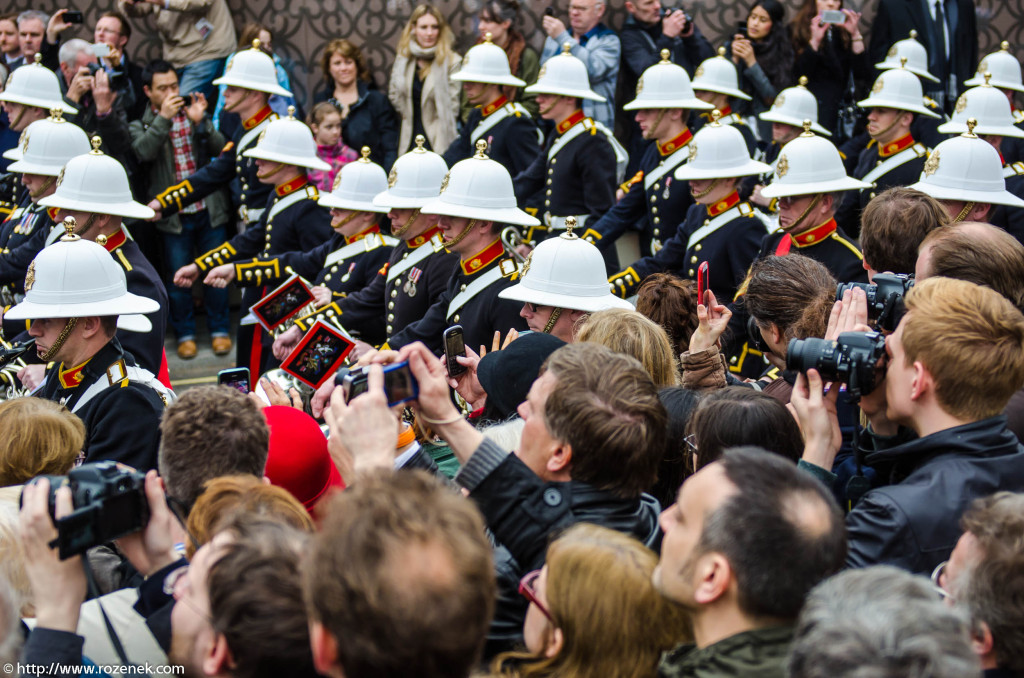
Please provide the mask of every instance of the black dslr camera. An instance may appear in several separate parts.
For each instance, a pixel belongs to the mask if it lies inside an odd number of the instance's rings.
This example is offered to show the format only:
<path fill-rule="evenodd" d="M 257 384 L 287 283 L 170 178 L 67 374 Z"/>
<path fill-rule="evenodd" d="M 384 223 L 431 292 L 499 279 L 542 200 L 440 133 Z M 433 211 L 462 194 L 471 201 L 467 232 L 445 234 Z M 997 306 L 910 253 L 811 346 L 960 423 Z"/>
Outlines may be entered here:
<path fill-rule="evenodd" d="M 114 540 L 143 529 L 148 523 L 150 516 L 148 500 L 145 493 L 145 475 L 135 470 L 119 467 L 113 460 L 85 464 L 71 470 L 67 476 L 44 475 L 30 481 L 34 483 L 40 478 L 46 478 L 50 481 L 49 511 L 58 532 L 57 543 L 61 560 L 84 553 L 88 549 Z M 65 484 L 70 486 L 74 511 L 58 521 L 55 517 L 56 490 Z"/>
<path fill-rule="evenodd" d="M 869 317 L 875 324 L 876 328 L 890 332 L 894 331 L 905 313 L 904 297 L 914 285 L 914 279 L 904 274 L 881 273 L 874 276 L 873 283 L 841 283 L 837 286 L 836 298 L 841 300 L 845 291 L 860 288 L 864 290 L 867 298 Z"/>
<path fill-rule="evenodd" d="M 881 358 L 886 355 L 884 336 L 876 332 L 843 332 L 836 341 L 813 338 L 790 340 L 787 351 L 787 369 L 804 373 L 810 369 L 817 369 L 823 380 L 845 383 L 851 396 L 855 398 L 869 393 L 875 388 L 875 368 Z"/>

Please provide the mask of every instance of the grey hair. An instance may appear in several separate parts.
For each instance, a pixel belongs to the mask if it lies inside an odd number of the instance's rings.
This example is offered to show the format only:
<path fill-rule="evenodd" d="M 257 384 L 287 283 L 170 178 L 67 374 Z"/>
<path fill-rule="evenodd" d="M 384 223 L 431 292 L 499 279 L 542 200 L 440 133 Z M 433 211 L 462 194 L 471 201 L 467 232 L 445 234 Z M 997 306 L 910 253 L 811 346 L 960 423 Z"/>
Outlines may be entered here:
<path fill-rule="evenodd" d="M 39 10 L 31 9 L 21 12 L 17 17 L 16 22 L 19 28 L 24 21 L 35 19 L 41 21 L 45 27 L 48 23 L 50 19 L 49 15 Z"/>
<path fill-rule="evenodd" d="M 962 611 L 945 605 L 928 580 L 893 567 L 884 565 L 844 572 L 822 583 L 812 591 L 798 620 L 788 662 L 788 677 L 793 678 L 959 678 L 980 673 L 980 663 L 970 644 L 969 623 Z"/>
<path fill-rule="evenodd" d="M 73 38 L 61 44 L 58 54 L 59 62 L 64 65 L 68 65 L 73 63 L 81 52 L 90 50 L 92 44 L 85 40 L 78 38 Z"/>
<path fill-rule="evenodd" d="M 480 431 L 485 437 L 495 443 L 502 449 L 506 451 L 512 451 L 518 448 L 525 423 L 520 417 L 513 417 L 505 421 L 486 427 Z"/>

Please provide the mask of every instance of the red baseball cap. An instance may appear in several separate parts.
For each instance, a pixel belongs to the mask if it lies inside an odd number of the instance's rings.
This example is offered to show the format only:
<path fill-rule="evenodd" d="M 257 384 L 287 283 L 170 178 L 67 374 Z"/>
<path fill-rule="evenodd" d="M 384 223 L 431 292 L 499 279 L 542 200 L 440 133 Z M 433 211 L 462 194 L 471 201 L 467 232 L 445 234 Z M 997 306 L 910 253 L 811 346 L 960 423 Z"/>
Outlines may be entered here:
<path fill-rule="evenodd" d="M 344 489 L 345 484 L 328 452 L 328 445 L 326 437 L 314 419 L 303 411 L 287 406 L 268 406 L 262 410 L 270 429 L 270 442 L 265 474 L 272 484 L 286 489 L 311 513 L 318 502 L 334 488 Z"/>

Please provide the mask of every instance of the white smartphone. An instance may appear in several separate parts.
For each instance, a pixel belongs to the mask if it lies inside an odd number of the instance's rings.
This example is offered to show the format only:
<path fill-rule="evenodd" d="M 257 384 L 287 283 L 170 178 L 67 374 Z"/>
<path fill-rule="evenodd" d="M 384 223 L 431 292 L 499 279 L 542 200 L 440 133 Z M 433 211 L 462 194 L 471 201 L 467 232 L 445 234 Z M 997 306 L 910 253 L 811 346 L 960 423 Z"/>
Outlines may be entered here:
<path fill-rule="evenodd" d="M 821 14 L 821 24 L 843 24 L 846 20 L 846 14 L 840 10 L 824 10 Z"/>
<path fill-rule="evenodd" d="M 102 58 L 110 56 L 111 51 L 111 47 L 107 44 L 103 43 L 97 43 L 92 45 L 92 49 L 93 55 L 98 58 Z"/>

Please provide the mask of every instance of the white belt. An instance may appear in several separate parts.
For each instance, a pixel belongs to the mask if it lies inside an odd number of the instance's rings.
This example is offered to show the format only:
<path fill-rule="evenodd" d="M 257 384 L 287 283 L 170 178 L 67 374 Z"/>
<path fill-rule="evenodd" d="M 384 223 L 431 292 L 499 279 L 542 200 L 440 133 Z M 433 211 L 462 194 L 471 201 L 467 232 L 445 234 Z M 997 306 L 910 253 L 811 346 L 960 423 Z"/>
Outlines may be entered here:
<path fill-rule="evenodd" d="M 243 205 L 239 207 L 238 214 L 242 221 L 247 223 L 247 224 L 259 221 L 265 210 L 265 208 L 252 209 Z"/>
<path fill-rule="evenodd" d="M 548 212 L 544 212 L 544 222 L 551 229 L 563 230 L 566 229 L 566 219 L 569 217 L 561 216 L 553 216 Z M 578 215 L 574 217 L 576 220 L 576 224 L 575 228 L 582 228 L 590 215 Z"/>

